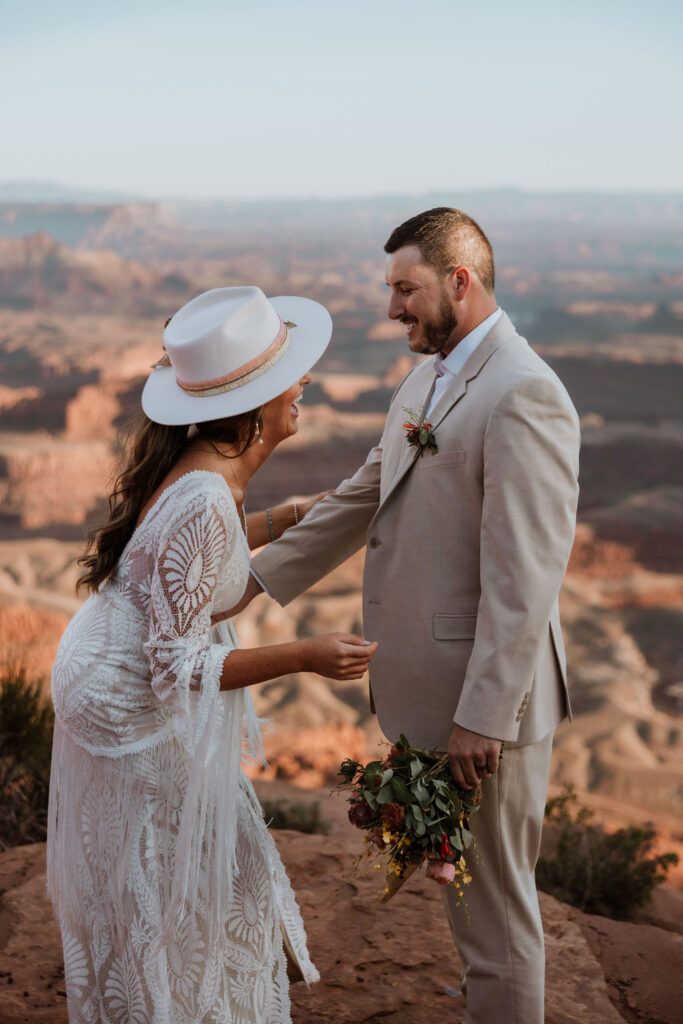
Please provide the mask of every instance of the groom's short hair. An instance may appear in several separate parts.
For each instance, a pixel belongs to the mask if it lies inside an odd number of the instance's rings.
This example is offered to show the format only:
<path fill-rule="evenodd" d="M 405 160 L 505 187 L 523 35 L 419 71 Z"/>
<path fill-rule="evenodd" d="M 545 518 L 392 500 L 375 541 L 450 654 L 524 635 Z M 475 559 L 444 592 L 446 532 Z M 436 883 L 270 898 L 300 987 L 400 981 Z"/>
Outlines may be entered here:
<path fill-rule="evenodd" d="M 411 218 L 394 229 L 384 247 L 385 252 L 390 254 L 407 245 L 414 245 L 419 248 L 423 261 L 445 275 L 454 267 L 462 264 L 473 270 L 487 291 L 493 292 L 495 281 L 495 272 L 493 250 L 488 238 L 476 222 L 466 214 L 454 208 L 438 207 L 423 212 Z"/>

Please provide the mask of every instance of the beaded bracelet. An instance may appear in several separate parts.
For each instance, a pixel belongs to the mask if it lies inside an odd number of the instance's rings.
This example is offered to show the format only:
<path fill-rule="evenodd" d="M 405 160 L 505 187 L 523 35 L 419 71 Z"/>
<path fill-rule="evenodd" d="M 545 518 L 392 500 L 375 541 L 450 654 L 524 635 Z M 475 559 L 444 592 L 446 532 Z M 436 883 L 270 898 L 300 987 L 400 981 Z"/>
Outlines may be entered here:
<path fill-rule="evenodd" d="M 293 507 L 294 515 L 295 525 L 299 525 L 299 516 L 298 512 L 297 503 L 293 503 Z"/>
<path fill-rule="evenodd" d="M 275 535 L 273 526 L 271 509 L 267 507 L 266 514 L 267 522 L 269 530 L 270 537 L 270 541 L 275 541 Z"/>

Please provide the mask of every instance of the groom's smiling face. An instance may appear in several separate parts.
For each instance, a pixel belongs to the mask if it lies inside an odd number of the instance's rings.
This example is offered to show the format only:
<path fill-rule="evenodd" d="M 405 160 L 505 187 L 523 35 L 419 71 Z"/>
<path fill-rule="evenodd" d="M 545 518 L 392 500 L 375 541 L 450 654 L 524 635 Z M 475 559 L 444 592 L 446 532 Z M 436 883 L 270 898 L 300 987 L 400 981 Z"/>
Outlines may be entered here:
<path fill-rule="evenodd" d="M 405 326 L 411 351 L 423 353 L 449 352 L 453 346 L 452 336 L 458 323 L 444 280 L 433 267 L 423 262 L 420 250 L 416 245 L 407 245 L 388 255 L 386 262 L 386 281 L 392 292 L 388 312 L 389 318 L 400 321 Z"/>

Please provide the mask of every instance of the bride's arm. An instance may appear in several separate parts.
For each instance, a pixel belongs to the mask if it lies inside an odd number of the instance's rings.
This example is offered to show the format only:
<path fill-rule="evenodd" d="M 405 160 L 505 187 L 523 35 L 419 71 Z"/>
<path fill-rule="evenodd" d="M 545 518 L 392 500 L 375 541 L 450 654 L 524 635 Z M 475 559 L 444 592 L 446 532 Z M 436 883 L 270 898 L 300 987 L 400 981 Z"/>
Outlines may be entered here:
<path fill-rule="evenodd" d="M 314 506 L 314 505 L 332 491 L 324 491 L 317 494 L 292 502 L 249 514 L 246 518 L 248 539 L 250 549 L 254 550 L 263 546 L 271 541 L 276 540 L 289 528 L 299 523 Z"/>
<path fill-rule="evenodd" d="M 293 503 L 289 503 L 273 507 L 267 510 L 251 513 L 246 517 L 248 542 L 251 550 L 255 550 L 280 537 L 284 531 L 295 524 L 299 515 L 298 509 Z M 274 535 L 271 537 L 271 527 Z"/>
<path fill-rule="evenodd" d="M 371 643 L 354 634 L 331 633 L 298 641 L 249 649 L 233 649 L 224 661 L 220 682 L 220 690 L 230 690 L 280 677 L 293 672 L 312 671 L 326 677 L 341 680 L 361 679 L 377 649 L 377 642 Z"/>

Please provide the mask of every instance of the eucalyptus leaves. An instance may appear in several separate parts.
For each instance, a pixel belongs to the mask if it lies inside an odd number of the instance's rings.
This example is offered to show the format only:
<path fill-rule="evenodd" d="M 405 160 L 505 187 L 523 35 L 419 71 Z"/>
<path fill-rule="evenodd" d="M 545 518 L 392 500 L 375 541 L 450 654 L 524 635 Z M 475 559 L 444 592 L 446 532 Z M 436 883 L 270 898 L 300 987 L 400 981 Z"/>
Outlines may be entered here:
<path fill-rule="evenodd" d="M 447 756 L 413 748 L 406 737 L 402 735 L 383 762 L 373 761 L 365 765 L 347 758 L 340 767 L 341 785 L 351 785 L 349 820 L 368 834 L 366 856 L 376 856 L 386 861 L 387 875 L 383 899 L 390 898 L 408 876 L 425 861 L 429 861 L 427 876 L 441 883 L 455 885 L 459 896 L 463 896 L 463 885 L 471 881 L 464 853 L 474 845 L 468 818 L 481 801 L 481 790 L 464 791 L 457 788 L 451 775 Z"/>

